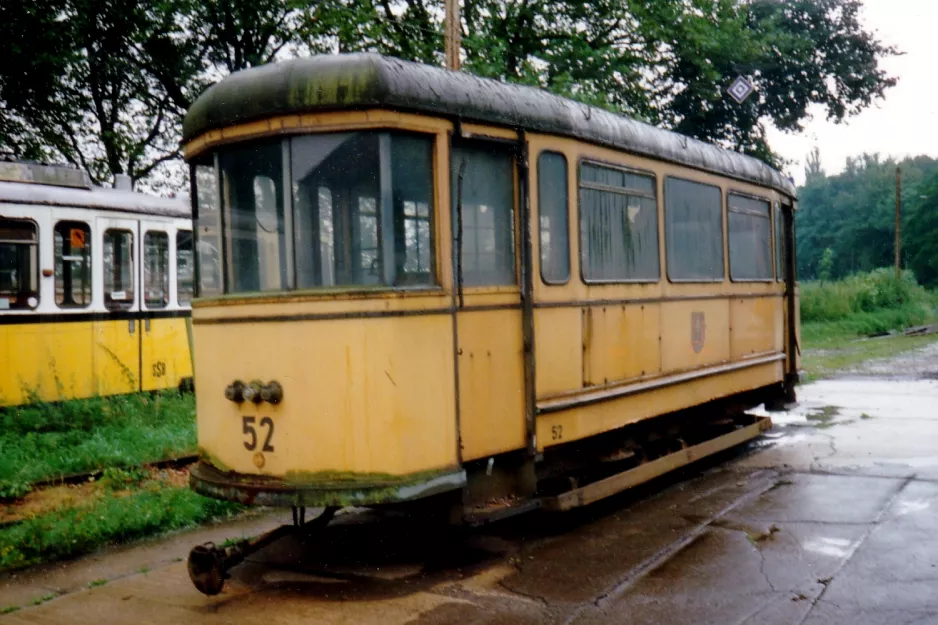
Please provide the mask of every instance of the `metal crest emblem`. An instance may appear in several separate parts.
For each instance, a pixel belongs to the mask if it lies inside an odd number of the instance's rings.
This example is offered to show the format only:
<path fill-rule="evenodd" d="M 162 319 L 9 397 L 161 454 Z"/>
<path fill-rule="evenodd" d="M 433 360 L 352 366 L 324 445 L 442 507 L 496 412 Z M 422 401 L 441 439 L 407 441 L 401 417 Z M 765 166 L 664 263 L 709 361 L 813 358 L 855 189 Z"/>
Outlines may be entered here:
<path fill-rule="evenodd" d="M 753 93 L 755 89 L 751 82 L 742 76 L 738 76 L 727 90 L 729 94 L 737 103 L 741 104 Z"/>
<path fill-rule="evenodd" d="M 700 353 L 704 347 L 706 336 L 706 327 L 705 316 L 703 312 L 692 312 L 691 317 L 691 340 L 693 349 L 695 353 Z"/>

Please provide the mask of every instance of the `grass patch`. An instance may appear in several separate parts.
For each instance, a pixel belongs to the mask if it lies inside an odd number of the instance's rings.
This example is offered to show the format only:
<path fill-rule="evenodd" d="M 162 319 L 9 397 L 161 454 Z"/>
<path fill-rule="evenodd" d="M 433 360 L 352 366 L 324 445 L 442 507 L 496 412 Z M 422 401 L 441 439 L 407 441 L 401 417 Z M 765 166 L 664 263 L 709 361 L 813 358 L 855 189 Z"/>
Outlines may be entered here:
<path fill-rule="evenodd" d="M 803 381 L 807 382 L 828 377 L 843 369 L 848 369 L 870 360 L 895 357 L 903 353 L 925 347 L 938 341 L 938 334 L 919 336 L 900 336 L 858 340 L 854 337 L 832 341 L 817 349 L 805 349 L 802 360 L 802 367 L 804 372 Z"/>
<path fill-rule="evenodd" d="M 196 446 L 195 408 L 193 395 L 174 392 L 156 394 L 139 394 L 50 403 L 33 403 L 0 411 L 0 498 L 22 496 L 34 481 L 111 467 L 128 467 L 195 452 Z"/>
<path fill-rule="evenodd" d="M 69 558 L 88 553 L 106 545 L 126 542 L 152 535 L 205 523 L 215 519 L 231 517 L 242 509 L 240 505 L 203 497 L 184 487 L 166 485 L 156 480 L 150 480 L 139 485 L 134 490 L 118 491 L 102 487 L 95 497 L 79 505 L 27 519 L 20 523 L 0 529 L 0 571 L 19 568 L 43 562 Z"/>
<path fill-rule="evenodd" d="M 21 609 L 19 606 L 7 606 L 1 609 L 0 610 L 0 615 L 4 615 L 12 613 L 17 611 Z"/>

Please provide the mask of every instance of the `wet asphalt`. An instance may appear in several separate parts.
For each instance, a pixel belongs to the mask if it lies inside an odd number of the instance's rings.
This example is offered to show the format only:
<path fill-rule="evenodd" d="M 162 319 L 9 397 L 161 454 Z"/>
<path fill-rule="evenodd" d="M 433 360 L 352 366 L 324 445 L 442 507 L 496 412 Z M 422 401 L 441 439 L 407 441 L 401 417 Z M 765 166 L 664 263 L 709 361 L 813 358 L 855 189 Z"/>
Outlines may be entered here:
<path fill-rule="evenodd" d="M 473 624 L 477 623 L 860 624 L 938 623 L 938 347 L 937 343 L 910 356 L 868 364 L 841 377 L 800 387 L 798 407 L 787 413 L 773 413 L 774 429 L 757 442 L 580 511 L 564 514 L 534 513 L 470 532 L 445 532 L 401 518 L 378 518 L 362 512 L 340 516 L 322 534 L 304 540 L 288 537 L 237 567 L 222 596 L 204 598 L 189 584 L 183 559 L 193 543 L 256 534 L 286 519 L 283 515 L 260 516 L 0 578 L 0 607 L 19 604 L 23 609 L 0 617 L 0 623 L 259 623 Z M 58 595 L 34 607 L 33 600 Z"/>

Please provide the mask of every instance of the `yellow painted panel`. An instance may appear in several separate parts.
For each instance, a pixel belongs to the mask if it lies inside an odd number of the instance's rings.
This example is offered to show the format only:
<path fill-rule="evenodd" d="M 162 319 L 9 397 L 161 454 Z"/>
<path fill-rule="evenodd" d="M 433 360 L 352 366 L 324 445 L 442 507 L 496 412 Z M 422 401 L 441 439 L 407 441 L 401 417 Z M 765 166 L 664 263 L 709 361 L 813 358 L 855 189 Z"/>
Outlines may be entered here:
<path fill-rule="evenodd" d="M 581 331 L 581 309 L 572 308 L 552 308 L 534 309 L 536 393 L 539 398 L 580 389 L 582 384 L 582 362 L 583 352 Z"/>
<path fill-rule="evenodd" d="M 146 327 L 147 322 L 143 321 L 143 328 L 141 361 L 143 390 L 157 390 L 177 387 L 182 379 L 192 375 L 185 318 L 158 318 L 149 320 L 149 331 Z"/>
<path fill-rule="evenodd" d="M 643 420 L 751 389 L 757 388 L 781 381 L 783 373 L 782 361 L 767 364 L 695 380 L 677 385 L 665 387 L 612 400 L 539 416 L 536 425 L 538 447 L 541 451 L 546 447 L 576 440 L 608 431 Z"/>
<path fill-rule="evenodd" d="M 733 299 L 730 304 L 731 322 L 731 356 L 734 360 L 757 354 L 773 351 L 776 345 L 778 313 L 780 312 L 780 300 L 775 298 L 749 298 L 747 299 Z"/>
<path fill-rule="evenodd" d="M 224 469 L 289 477 L 289 473 L 337 472 L 402 474 L 453 467 L 457 465 L 452 318 L 446 315 L 367 319 L 195 325 L 194 334 L 199 444 Z M 281 382 L 285 399 L 278 405 L 245 403 L 238 405 L 224 398 L 225 386 L 237 379 Z M 275 425 L 269 442 L 275 451 L 264 453 L 263 467 L 255 466 L 254 453 L 261 451 L 269 429 L 259 422 L 269 416 Z M 254 417 L 259 444 L 255 450 L 247 450 L 243 417 Z"/>
<path fill-rule="evenodd" d="M 483 312 L 461 312 L 457 314 L 459 349 L 459 371 L 460 433 L 464 461 L 524 447 L 525 441 L 524 384 L 521 327 L 521 312 L 517 310 L 498 310 Z"/>
<path fill-rule="evenodd" d="M 729 300 L 672 301 L 661 303 L 661 329 L 662 371 L 666 373 L 681 370 L 693 369 L 729 360 L 730 355 L 729 336 Z"/>
<path fill-rule="evenodd" d="M 0 405 L 13 405 L 24 403 L 33 393 L 44 401 L 54 401 L 69 398 L 84 398 L 94 394 L 92 355 L 93 326 L 91 322 L 71 322 L 67 323 L 46 323 L 0 326 L 0 346 L 3 363 L 0 367 Z"/>
<path fill-rule="evenodd" d="M 94 321 L 93 335 L 94 341 L 93 368 L 95 375 L 96 393 L 100 395 L 135 392 L 140 388 L 140 334 L 142 330 L 139 320 Z"/>
<path fill-rule="evenodd" d="M 584 310 L 583 321 L 586 350 L 584 356 L 584 386 L 596 386 L 660 372 L 660 304 L 647 304 L 642 305 L 612 305 L 591 307 Z"/>

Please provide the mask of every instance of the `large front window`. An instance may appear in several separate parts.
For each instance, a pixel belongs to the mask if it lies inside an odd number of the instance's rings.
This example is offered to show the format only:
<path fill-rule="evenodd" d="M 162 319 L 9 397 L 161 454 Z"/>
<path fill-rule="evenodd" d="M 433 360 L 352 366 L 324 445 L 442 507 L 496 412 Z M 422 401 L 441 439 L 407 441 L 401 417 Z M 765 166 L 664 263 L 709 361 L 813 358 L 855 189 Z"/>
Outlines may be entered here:
<path fill-rule="evenodd" d="M 353 132 L 308 135 L 221 149 L 213 157 L 199 161 L 194 167 L 198 218 L 197 231 L 200 293 L 204 296 L 218 293 L 223 280 L 225 293 L 239 293 L 334 287 L 392 287 L 435 284 L 432 164 L 433 139 L 417 135 L 388 132 Z"/>

